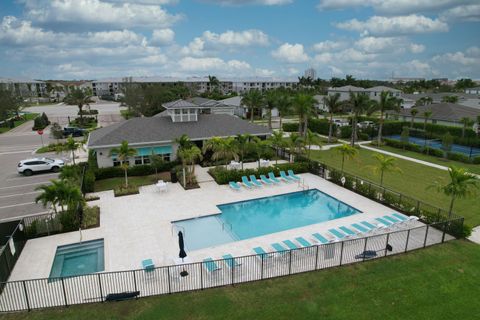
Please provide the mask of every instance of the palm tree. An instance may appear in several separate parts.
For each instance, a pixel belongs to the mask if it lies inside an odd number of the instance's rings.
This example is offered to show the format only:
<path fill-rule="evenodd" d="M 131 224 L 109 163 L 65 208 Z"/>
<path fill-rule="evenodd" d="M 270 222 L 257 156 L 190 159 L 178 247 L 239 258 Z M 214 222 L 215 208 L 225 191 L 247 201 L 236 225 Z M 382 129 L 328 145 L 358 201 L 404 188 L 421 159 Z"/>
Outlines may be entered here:
<path fill-rule="evenodd" d="M 449 103 L 457 103 L 458 101 L 458 96 L 453 95 L 451 96 L 446 95 L 448 96 L 443 96 L 442 98 L 442 102 Z"/>
<path fill-rule="evenodd" d="M 410 111 L 411 117 L 411 123 L 410 127 L 413 128 L 415 117 L 418 113 L 418 110 L 417 109 L 413 107 L 413 109 L 412 107 Z"/>
<path fill-rule="evenodd" d="M 386 172 L 395 172 L 393 171 L 401 172 L 400 168 L 396 167 L 395 163 L 396 159 L 393 157 L 388 156 L 384 156 L 384 155 L 379 153 L 375 153 L 373 156 L 377 162 L 375 166 L 370 166 L 373 170 L 374 174 L 380 174 L 380 186 L 383 186 L 384 174 Z"/>
<path fill-rule="evenodd" d="M 250 111 L 250 121 L 253 122 L 254 116 L 255 111 L 261 109 L 264 103 L 263 95 L 262 94 L 259 90 L 255 89 L 251 90 L 244 94 L 241 104 L 247 106 L 247 107 Z"/>
<path fill-rule="evenodd" d="M 83 124 L 83 106 L 88 105 L 92 96 L 86 91 L 88 90 L 84 90 L 77 88 L 79 89 L 75 89 L 68 94 L 64 99 L 65 102 L 72 105 L 77 105 L 79 109 L 80 119 L 80 123 Z"/>
<path fill-rule="evenodd" d="M 321 140 L 318 134 L 313 132 L 312 131 L 308 129 L 304 139 L 305 140 L 305 144 L 307 147 L 307 158 L 310 159 L 311 149 L 311 147 L 312 145 L 319 146 L 321 145 Z"/>
<path fill-rule="evenodd" d="M 75 141 L 73 137 L 70 135 L 67 139 L 66 143 L 62 146 L 64 147 L 59 147 L 57 150 L 58 152 L 65 151 L 71 152 L 72 160 L 72 161 L 75 166 L 75 151 L 79 149 L 80 145 L 77 141 Z"/>
<path fill-rule="evenodd" d="M 216 76 L 212 76 L 208 75 L 209 83 L 209 92 L 216 91 L 218 91 L 220 84 L 220 82 Z"/>
<path fill-rule="evenodd" d="M 278 102 L 278 98 L 279 96 L 277 91 L 275 90 L 269 90 L 265 93 L 264 97 L 265 101 L 265 108 L 267 109 L 268 127 L 270 130 L 272 127 L 272 110 L 277 107 Z"/>
<path fill-rule="evenodd" d="M 341 172 L 343 173 L 344 169 L 344 166 L 345 158 L 353 159 L 358 153 L 358 150 L 354 147 L 351 146 L 347 144 L 343 144 L 340 146 L 335 148 L 336 151 L 341 154 L 342 158 Z"/>
<path fill-rule="evenodd" d="M 449 210 L 449 218 L 451 217 L 453 209 L 455 199 L 460 198 L 465 198 L 473 193 L 473 190 L 479 188 L 479 179 L 474 175 L 469 172 L 464 168 L 460 167 L 450 166 L 448 170 L 450 180 L 447 184 L 443 184 L 437 181 L 434 185 L 430 186 L 436 188 L 438 192 L 443 192 L 446 196 L 450 196 L 451 200 Z"/>
<path fill-rule="evenodd" d="M 287 93 L 278 91 L 280 92 L 280 93 L 277 99 L 277 109 L 279 113 L 280 122 L 279 123 L 280 129 L 284 129 L 282 127 L 282 117 L 289 113 L 292 107 L 292 100 L 290 96 Z"/>
<path fill-rule="evenodd" d="M 340 101 L 340 93 L 337 93 L 333 95 L 329 95 L 323 98 L 324 103 L 328 110 L 329 114 L 329 126 L 328 143 L 331 143 L 331 140 L 333 132 L 333 117 L 334 113 L 340 111 L 342 104 Z"/>
<path fill-rule="evenodd" d="M 354 147 L 357 136 L 357 121 L 358 117 L 370 108 L 371 102 L 370 98 L 366 95 L 361 93 L 354 93 L 350 92 L 350 98 L 347 104 L 351 109 L 352 115 L 352 127 L 351 146 Z"/>
<path fill-rule="evenodd" d="M 72 183 L 80 185 L 79 184 L 80 180 L 80 176 L 79 167 L 74 165 L 63 166 L 58 177 L 62 180 L 68 181 Z"/>
<path fill-rule="evenodd" d="M 312 95 L 302 93 L 298 93 L 293 100 L 293 106 L 295 111 L 298 116 L 299 120 L 299 133 L 301 136 L 305 136 L 308 128 L 308 118 L 314 114 L 314 108 L 316 101 Z"/>
<path fill-rule="evenodd" d="M 466 137 L 465 136 L 466 129 L 474 124 L 474 121 L 468 117 L 464 117 L 460 119 L 460 121 L 463 125 L 462 130 L 462 138 Z"/>
<path fill-rule="evenodd" d="M 131 157 L 135 156 L 137 153 L 136 149 L 130 148 L 128 144 L 128 141 L 124 140 L 119 147 L 112 148 L 110 151 L 109 156 L 115 156 L 120 162 L 120 166 L 124 169 L 125 179 L 125 187 L 128 188 L 128 170 L 129 164 L 128 159 Z"/>
<path fill-rule="evenodd" d="M 241 168 L 243 171 L 244 159 L 244 158 L 247 152 L 249 152 L 252 148 L 252 141 L 253 137 L 249 134 L 239 134 L 241 135 L 237 135 L 236 139 L 237 147 L 239 158 L 241 162 Z"/>
<path fill-rule="evenodd" d="M 304 148 L 304 141 L 302 137 L 299 134 L 295 133 L 291 133 L 287 142 L 288 146 L 290 150 L 290 153 L 294 155 L 294 158 L 290 157 L 290 162 L 298 155 L 299 155 L 303 152 Z"/>
<path fill-rule="evenodd" d="M 278 151 L 279 149 L 284 147 L 286 143 L 283 136 L 283 131 L 281 130 L 279 131 L 273 131 L 271 136 L 269 137 L 268 142 L 269 140 L 271 146 L 276 150 L 276 154 L 275 161 L 276 159 L 276 164 L 278 164 Z"/>
<path fill-rule="evenodd" d="M 165 161 L 162 156 L 154 153 L 152 149 L 152 154 L 149 156 L 150 166 L 154 167 L 155 171 L 155 175 L 159 176 L 158 175 L 158 168 L 162 166 L 165 162 Z"/>
<path fill-rule="evenodd" d="M 187 170 L 186 177 L 187 181 L 185 182 L 190 185 L 193 181 L 194 176 L 195 178 L 195 165 L 197 160 L 201 160 L 202 158 L 202 152 L 197 146 L 193 145 L 192 146 L 180 150 L 179 152 L 179 156 L 182 160 L 183 167 Z M 187 165 L 190 165 L 190 168 L 187 167 Z"/>
<path fill-rule="evenodd" d="M 213 137 L 205 142 L 203 149 L 204 153 L 210 150 L 213 152 L 211 158 L 216 161 L 221 160 L 225 160 L 225 167 L 232 160 L 238 161 L 237 144 L 235 138 L 231 137 L 225 139 L 217 137 Z"/>
<path fill-rule="evenodd" d="M 186 134 L 182 134 L 180 137 L 175 139 L 175 140 L 173 141 L 179 145 L 178 149 L 180 149 L 189 148 L 192 144 L 192 143 L 190 139 Z"/>
<path fill-rule="evenodd" d="M 261 140 L 260 138 L 256 137 L 254 137 L 253 143 L 255 153 L 256 153 L 257 158 L 258 168 L 260 168 L 260 159 L 263 157 L 267 157 L 271 155 L 271 147 L 269 141 L 265 140 Z"/>
<path fill-rule="evenodd" d="M 34 189 L 37 191 L 41 191 L 41 192 L 35 199 L 35 203 L 41 202 L 44 208 L 45 206 L 45 209 L 49 203 L 53 209 L 56 214 L 57 210 L 56 205 L 58 204 L 57 191 L 56 187 L 52 184 L 49 185 L 41 185 Z"/>
<path fill-rule="evenodd" d="M 70 183 L 64 180 L 51 180 L 51 185 L 41 185 L 35 189 L 43 192 L 35 198 L 35 202 L 41 202 L 45 207 L 50 203 L 55 213 L 57 213 L 56 205 L 60 205 L 62 213 L 65 211 L 65 205 L 69 210 L 73 210 L 77 208 L 78 204 L 84 202 L 83 196 L 78 185 Z"/>
<path fill-rule="evenodd" d="M 426 131 L 427 120 L 432 116 L 432 111 L 430 110 L 426 110 L 423 112 L 424 122 L 424 131 Z"/>
<path fill-rule="evenodd" d="M 380 111 L 379 127 L 378 134 L 378 140 L 377 142 L 380 147 L 382 140 L 382 134 L 384 119 L 384 113 L 389 110 L 399 111 L 401 103 L 398 99 L 390 95 L 389 91 L 382 91 L 380 96 L 380 100 L 378 102 L 374 101 L 372 103 L 372 108 L 370 108 L 369 113 L 371 113 L 374 111 Z"/>

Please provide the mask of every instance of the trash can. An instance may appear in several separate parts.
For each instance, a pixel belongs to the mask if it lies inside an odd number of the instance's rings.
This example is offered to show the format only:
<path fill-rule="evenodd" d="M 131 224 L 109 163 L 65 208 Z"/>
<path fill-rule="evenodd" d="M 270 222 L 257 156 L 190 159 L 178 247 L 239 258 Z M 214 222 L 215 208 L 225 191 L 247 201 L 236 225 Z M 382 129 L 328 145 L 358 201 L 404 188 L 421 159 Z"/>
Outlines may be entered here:
<path fill-rule="evenodd" d="M 172 183 L 177 183 L 178 181 L 177 174 L 175 169 L 172 169 L 170 173 L 171 173 L 171 178 L 170 176 L 171 182 Z"/>

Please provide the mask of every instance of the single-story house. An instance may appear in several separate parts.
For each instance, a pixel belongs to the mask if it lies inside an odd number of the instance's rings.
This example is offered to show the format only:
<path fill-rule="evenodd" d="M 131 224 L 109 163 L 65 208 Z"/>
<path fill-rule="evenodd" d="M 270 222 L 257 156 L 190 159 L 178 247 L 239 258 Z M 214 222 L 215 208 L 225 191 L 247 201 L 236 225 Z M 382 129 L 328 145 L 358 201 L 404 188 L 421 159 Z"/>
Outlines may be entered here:
<path fill-rule="evenodd" d="M 463 126 L 460 119 L 467 117 L 475 122 L 474 130 L 478 127 L 477 118 L 480 114 L 480 109 L 465 106 L 451 103 L 434 103 L 429 105 L 414 107 L 418 111 L 414 118 L 415 122 L 425 122 L 424 111 L 431 111 L 432 115 L 428 119 L 429 123 L 453 126 Z M 411 121 L 412 119 L 411 109 L 403 109 L 398 112 L 392 111 L 387 111 L 386 118 L 390 119 L 406 121 Z"/>
<path fill-rule="evenodd" d="M 196 144 L 201 148 L 204 141 L 214 137 L 229 137 L 241 134 L 249 134 L 263 138 L 268 137 L 272 131 L 263 126 L 250 123 L 237 117 L 227 114 L 203 113 L 205 108 L 191 102 L 183 100 L 178 100 L 164 104 L 165 111 L 153 117 L 134 118 L 93 131 L 89 136 L 87 143 L 88 148 L 94 150 L 97 156 L 98 167 L 107 167 L 116 166 L 120 164 L 115 155 L 110 155 L 110 149 L 120 146 L 123 140 L 128 141 L 129 146 L 137 150 L 137 155 L 129 160 L 129 165 L 149 164 L 149 156 L 153 154 L 161 155 L 166 161 L 175 160 L 178 146 L 175 140 L 185 134 Z"/>
<path fill-rule="evenodd" d="M 442 93 L 424 93 L 402 94 L 401 98 L 404 100 L 403 108 L 408 108 L 413 107 L 419 99 L 428 97 L 432 99 L 432 103 L 442 103 L 445 96 L 454 96 L 458 97 L 457 105 L 462 105 L 468 107 L 476 108 L 480 109 L 480 97 L 472 93 L 450 92 L 446 92 Z"/>

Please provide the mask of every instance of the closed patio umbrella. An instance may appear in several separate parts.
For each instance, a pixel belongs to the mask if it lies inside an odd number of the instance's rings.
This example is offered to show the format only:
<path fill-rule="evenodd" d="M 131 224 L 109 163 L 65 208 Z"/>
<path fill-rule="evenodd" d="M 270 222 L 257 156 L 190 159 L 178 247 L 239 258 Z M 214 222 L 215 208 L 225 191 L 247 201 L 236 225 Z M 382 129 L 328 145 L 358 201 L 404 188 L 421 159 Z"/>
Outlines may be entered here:
<path fill-rule="evenodd" d="M 188 256 L 187 255 L 184 249 L 184 243 L 183 234 L 180 230 L 178 233 L 179 249 L 180 249 L 179 253 L 179 256 L 182 260 L 183 263 L 184 258 Z M 183 277 L 188 275 L 188 273 L 185 269 L 179 274 Z"/>

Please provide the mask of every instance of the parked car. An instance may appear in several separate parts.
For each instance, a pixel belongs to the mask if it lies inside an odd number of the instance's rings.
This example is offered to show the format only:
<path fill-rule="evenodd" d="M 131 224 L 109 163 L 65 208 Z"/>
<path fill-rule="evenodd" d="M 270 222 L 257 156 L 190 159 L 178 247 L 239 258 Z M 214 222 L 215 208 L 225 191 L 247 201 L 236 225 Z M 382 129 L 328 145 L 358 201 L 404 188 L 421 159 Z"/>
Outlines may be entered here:
<path fill-rule="evenodd" d="M 66 137 L 70 136 L 70 135 L 74 137 L 79 137 L 84 135 L 86 131 L 87 130 L 79 128 L 73 127 L 64 127 L 63 130 L 63 136 Z"/>
<path fill-rule="evenodd" d="M 333 119 L 333 123 L 338 127 L 350 126 L 348 125 L 350 125 L 348 120 L 346 119 Z"/>
<path fill-rule="evenodd" d="M 375 123 L 372 121 L 363 121 L 359 123 L 358 122 L 357 126 L 362 129 L 365 129 L 369 127 L 375 127 Z"/>
<path fill-rule="evenodd" d="M 50 171 L 51 172 L 57 172 L 65 165 L 64 161 L 60 159 L 44 158 L 31 158 L 33 159 L 28 159 L 20 161 L 17 166 L 17 171 L 21 174 L 28 176 L 32 175 L 33 173 Z"/>

